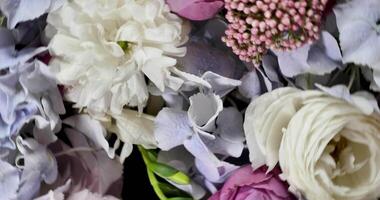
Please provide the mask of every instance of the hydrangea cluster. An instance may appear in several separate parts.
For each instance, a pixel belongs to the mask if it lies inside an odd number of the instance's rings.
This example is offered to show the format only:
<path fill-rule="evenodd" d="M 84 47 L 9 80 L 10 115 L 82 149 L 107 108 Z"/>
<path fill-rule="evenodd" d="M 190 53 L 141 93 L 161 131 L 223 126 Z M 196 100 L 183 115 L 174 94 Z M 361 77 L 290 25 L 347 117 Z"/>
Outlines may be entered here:
<path fill-rule="evenodd" d="M 284 51 L 289 51 L 298 48 L 307 43 L 312 43 L 319 38 L 320 27 L 322 14 L 328 0 L 301 0 L 297 1 L 293 0 L 226 0 L 225 7 L 227 10 L 226 18 L 230 24 L 225 32 L 226 36 L 222 39 L 228 47 L 231 47 L 234 53 L 238 55 L 241 60 L 248 62 L 253 62 L 257 64 L 268 49 L 272 49 Z"/>
<path fill-rule="evenodd" d="M 155 199 L 166 200 L 182 199 L 207 200 L 357 200 L 380 199 L 380 23 L 380 0 L 101 0 L 0 0 L 0 200 L 83 200 Z"/>

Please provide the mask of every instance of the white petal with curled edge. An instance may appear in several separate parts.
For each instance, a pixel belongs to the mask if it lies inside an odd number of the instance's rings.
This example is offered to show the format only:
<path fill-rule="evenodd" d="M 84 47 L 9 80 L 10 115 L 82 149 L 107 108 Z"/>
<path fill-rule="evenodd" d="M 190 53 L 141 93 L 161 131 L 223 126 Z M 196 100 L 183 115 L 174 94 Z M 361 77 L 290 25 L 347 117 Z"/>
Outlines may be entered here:
<path fill-rule="evenodd" d="M 105 137 L 107 133 L 105 127 L 98 121 L 92 118 L 88 115 L 81 114 L 83 115 L 77 115 L 66 118 L 63 122 L 68 125 L 83 133 L 85 135 L 92 141 L 93 141 L 96 146 L 99 147 L 103 148 L 107 153 L 110 158 L 114 158 L 115 154 L 115 149 L 110 148 L 108 142 L 105 138 Z"/>
<path fill-rule="evenodd" d="M 299 90 L 292 88 L 282 88 L 276 90 L 273 92 L 264 94 L 258 98 L 251 102 L 246 111 L 245 115 L 244 126 L 244 130 L 250 155 L 250 160 L 254 169 L 256 169 L 267 163 L 268 158 L 273 157 L 273 163 L 270 164 L 269 168 L 273 167 L 277 163 L 275 150 L 279 148 L 279 144 L 275 145 L 273 144 L 281 142 L 282 130 L 282 125 L 273 127 L 273 121 L 267 119 L 271 117 L 274 121 L 278 114 L 274 112 L 268 112 L 268 108 L 281 97 L 286 95 L 290 95 L 293 93 L 299 92 Z M 267 155 L 266 145 L 269 137 L 271 138 L 272 145 L 268 147 L 273 150 L 274 154 L 270 156 Z M 291 115 L 291 112 L 288 115 L 285 111 L 279 120 L 283 121 L 281 123 L 286 125 L 286 120 L 284 121 L 285 117 L 288 120 L 289 115 Z M 291 109 L 288 111 L 293 111 L 291 107 L 287 107 L 283 109 Z"/>
<path fill-rule="evenodd" d="M 179 77 L 185 81 L 185 83 L 184 84 L 195 87 L 201 87 L 212 88 L 212 86 L 206 81 L 202 79 L 202 78 L 192 74 L 181 71 L 174 67 L 170 68 L 170 70 L 171 72 Z"/>
<path fill-rule="evenodd" d="M 170 74 L 168 68 L 176 64 L 176 60 L 172 58 L 159 55 L 161 56 L 150 58 L 145 61 L 141 70 L 142 70 L 145 75 L 163 92 L 165 89 L 165 83 L 168 78 L 169 78 Z"/>
<path fill-rule="evenodd" d="M 156 139 L 158 143 L 158 147 L 164 150 L 169 150 L 175 147 L 183 144 L 184 140 L 194 134 L 194 131 L 190 128 L 188 117 L 185 111 L 168 108 L 163 108 L 159 113 L 155 119 L 155 127 L 154 134 Z"/>
<path fill-rule="evenodd" d="M 0 188 L 1 198 L 8 199 L 15 199 L 17 195 L 17 191 L 19 186 L 20 181 L 18 169 L 15 167 L 4 161 L 0 159 Z"/>
<path fill-rule="evenodd" d="M 133 144 L 141 145 L 149 149 L 157 147 L 157 142 L 154 136 L 154 117 L 150 115 L 140 113 L 136 111 L 128 109 L 124 109 L 120 115 L 113 115 L 116 121 L 116 126 L 113 128 L 120 138 L 121 141 Z"/>
<path fill-rule="evenodd" d="M 219 95 L 211 94 L 207 94 L 199 93 L 194 95 L 189 98 L 190 102 L 190 106 L 188 110 L 188 115 L 190 123 L 194 128 L 199 130 L 206 131 L 211 131 L 215 129 L 215 121 L 220 112 L 223 110 L 223 103 Z"/>

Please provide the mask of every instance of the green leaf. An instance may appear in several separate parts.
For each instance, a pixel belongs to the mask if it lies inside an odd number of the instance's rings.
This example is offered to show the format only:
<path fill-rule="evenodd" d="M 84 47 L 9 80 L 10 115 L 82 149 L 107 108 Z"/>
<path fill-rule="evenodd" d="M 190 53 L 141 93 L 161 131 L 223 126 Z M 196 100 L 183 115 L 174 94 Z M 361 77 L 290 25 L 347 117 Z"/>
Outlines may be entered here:
<path fill-rule="evenodd" d="M 149 168 L 158 175 L 164 178 L 166 178 L 170 177 L 174 175 L 178 172 L 179 172 L 178 170 L 168 165 L 161 163 L 155 162 L 151 162 Z"/>
<path fill-rule="evenodd" d="M 161 177 L 182 185 L 186 185 L 190 183 L 190 179 L 187 175 L 180 171 L 168 165 L 161 163 L 156 162 L 152 162 L 149 166 L 152 171 L 156 174 Z"/>
<path fill-rule="evenodd" d="M 180 171 L 177 172 L 177 173 L 172 176 L 166 178 L 178 184 L 185 185 L 191 184 L 190 183 L 190 179 L 187 175 Z"/>
<path fill-rule="evenodd" d="M 171 198 L 166 199 L 168 200 L 193 200 L 193 198 L 185 197 L 175 197 Z"/>
<path fill-rule="evenodd" d="M 158 184 L 163 193 L 167 196 L 188 196 L 188 194 L 184 191 L 183 191 L 176 187 L 170 184 L 163 182 L 159 182 Z"/>
<path fill-rule="evenodd" d="M 157 153 L 155 151 L 151 150 L 149 150 L 148 152 L 147 150 L 147 155 L 149 160 L 153 162 L 156 162 L 157 160 Z"/>
<path fill-rule="evenodd" d="M 2 26 L 4 22 L 5 18 L 5 17 L 0 15 L 0 26 Z"/>

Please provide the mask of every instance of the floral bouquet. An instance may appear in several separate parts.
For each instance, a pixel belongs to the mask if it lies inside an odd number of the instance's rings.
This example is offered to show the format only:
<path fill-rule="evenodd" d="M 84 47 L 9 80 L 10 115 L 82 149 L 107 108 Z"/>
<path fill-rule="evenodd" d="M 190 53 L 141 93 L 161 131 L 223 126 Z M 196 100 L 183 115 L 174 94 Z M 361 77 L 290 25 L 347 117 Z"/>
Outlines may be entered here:
<path fill-rule="evenodd" d="M 380 0 L 96 0 L 0 0 L 0 200 L 112 200 L 119 199 L 202 200 L 367 200 L 380 198 L 380 110 L 378 105 L 380 88 Z M 145 185 L 156 194 L 150 197 L 129 196 L 125 190 L 142 176 L 147 177 Z M 145 167 L 142 173 L 128 179 L 123 174 L 128 173 L 131 155 L 138 157 Z"/>

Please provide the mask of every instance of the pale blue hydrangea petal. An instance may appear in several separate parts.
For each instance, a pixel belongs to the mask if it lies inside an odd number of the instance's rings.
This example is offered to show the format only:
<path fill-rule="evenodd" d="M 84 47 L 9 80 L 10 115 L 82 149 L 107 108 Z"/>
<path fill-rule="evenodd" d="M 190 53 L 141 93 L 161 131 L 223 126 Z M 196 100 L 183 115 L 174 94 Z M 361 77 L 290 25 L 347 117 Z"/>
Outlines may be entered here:
<path fill-rule="evenodd" d="M 19 136 L 16 141 L 18 149 L 22 154 L 22 158 L 24 161 L 24 165 L 19 166 L 23 168 L 18 193 L 18 199 L 30 199 L 35 196 L 38 192 L 40 188 L 40 183 L 43 181 L 48 184 L 52 184 L 56 180 L 58 173 L 57 163 L 54 157 L 51 152 L 47 150 L 46 146 L 42 146 L 32 139 L 26 139 L 24 140 Z"/>
<path fill-rule="evenodd" d="M 239 87 L 239 92 L 245 97 L 251 99 L 253 99 L 257 97 L 261 94 L 262 90 L 261 87 L 261 83 L 258 75 L 257 70 L 252 70 L 244 75 L 241 80 L 242 82 L 240 86 Z"/>
<path fill-rule="evenodd" d="M 223 161 L 219 161 L 218 163 L 206 162 L 204 162 L 196 158 L 195 163 L 197 168 L 200 172 L 206 179 L 208 182 L 213 183 L 223 183 L 229 176 L 233 171 L 239 168 L 240 167 Z"/>
<path fill-rule="evenodd" d="M 221 137 L 217 137 L 213 139 L 208 137 L 203 137 L 201 134 L 200 136 L 201 138 L 204 143 L 210 151 L 216 154 L 228 156 L 236 157 L 236 158 L 240 156 L 244 148 L 244 144 L 241 142 L 232 142 L 225 139 Z"/>
<path fill-rule="evenodd" d="M 56 9 L 63 4 L 64 0 L 32 0 L 34 1 L 28 0 L 2 0 L 0 3 L 0 9 L 8 19 L 7 24 L 9 28 L 13 29 L 18 23 L 35 19 L 44 14 L 52 10 Z"/>
<path fill-rule="evenodd" d="M 274 51 L 278 58 L 278 62 L 282 73 L 288 77 L 293 77 L 300 74 L 309 73 L 313 74 L 322 75 L 328 73 L 341 66 L 342 66 L 341 61 L 342 57 L 340 53 L 340 49 L 337 42 L 333 36 L 329 33 L 322 30 L 321 37 L 318 41 L 313 44 L 307 44 L 290 52 Z"/>
<path fill-rule="evenodd" d="M 18 169 L 7 162 L 0 159 L 0 188 L 1 198 L 6 199 L 16 199 L 17 195 L 17 192 L 20 181 L 19 173 Z"/>
<path fill-rule="evenodd" d="M 246 70 L 243 64 L 233 52 L 223 43 L 221 39 L 227 27 L 227 23 L 222 18 L 216 17 L 200 25 L 194 33 L 190 37 L 190 41 L 186 44 L 187 50 L 187 54 L 182 58 L 177 59 L 179 68 L 187 72 L 200 76 L 206 72 L 210 71 L 225 77 L 235 79 L 240 79 Z"/>
<path fill-rule="evenodd" d="M 278 68 L 279 68 L 277 59 L 274 55 L 268 54 L 263 57 L 262 62 L 263 70 L 267 76 L 269 80 L 273 82 L 280 83 L 279 73 L 277 72 Z M 280 86 L 282 86 L 281 84 Z"/>
<path fill-rule="evenodd" d="M 366 91 L 359 91 L 352 94 L 351 94 L 349 89 L 344 85 L 336 85 L 332 87 L 327 87 L 317 84 L 316 86 L 321 90 L 332 96 L 343 99 L 344 100 L 356 106 L 360 109 L 366 114 L 369 115 L 376 111 L 377 112 L 379 112 L 379 106 L 378 106 L 376 98 L 370 93 Z"/>
<path fill-rule="evenodd" d="M 380 50 L 380 28 L 377 23 L 380 18 L 380 2 L 376 0 L 368 0 L 364 1 L 358 0 L 353 0 L 346 3 L 339 4 L 333 9 L 336 16 L 337 24 L 339 32 L 339 38 L 343 56 L 343 61 L 346 63 L 353 63 L 370 66 L 372 68 L 380 69 L 380 57 L 377 55 Z"/>
<path fill-rule="evenodd" d="M 7 74 L 0 76 L 0 105 L 7 109 L 1 109 L 0 114 L 0 129 L 4 131 L 0 135 L 2 147 L 14 148 L 14 145 L 5 141 L 10 141 L 9 137 L 15 135 L 27 122 L 31 121 L 35 122 L 33 133 L 36 139 L 43 144 L 47 144 L 56 140 L 56 136 L 52 133 L 59 131 L 61 127 L 61 123 L 59 115 L 65 113 L 62 98 L 56 84 L 54 77 L 50 73 L 46 65 L 38 61 L 34 61 L 34 62 L 22 64 L 9 70 Z"/>
<path fill-rule="evenodd" d="M 13 33 L 9 30 L 4 28 L 0 28 L 0 61 L 1 59 L 0 65 L 0 69 L 4 69 L 9 67 L 13 67 L 16 65 L 25 63 L 27 61 L 36 55 L 47 50 L 47 48 L 45 47 L 33 48 L 30 47 L 22 49 L 18 52 L 15 48 L 16 42 L 15 44 Z"/>
<path fill-rule="evenodd" d="M 206 71 L 202 76 L 202 80 L 203 79 L 209 83 L 212 87 L 212 91 L 217 95 L 221 96 L 219 97 L 223 97 L 225 96 L 237 87 L 241 85 L 241 81 L 224 77 L 220 75 L 210 71 Z"/>
<path fill-rule="evenodd" d="M 220 49 L 225 50 L 230 50 L 231 52 L 231 49 L 225 45 L 225 43 L 220 39 L 225 35 L 225 31 L 227 28 L 228 24 L 224 19 L 223 17 L 217 16 L 209 20 L 205 23 L 195 32 L 194 36 L 196 40 L 206 40 L 214 46 Z"/>
<path fill-rule="evenodd" d="M 222 138 L 231 142 L 242 143 L 245 141 L 245 137 L 243 127 L 243 117 L 241 113 L 234 107 L 227 107 L 229 108 L 224 108 L 222 112 L 219 115 L 217 119 L 216 123 L 218 127 L 216 131 L 220 136 Z"/>
<path fill-rule="evenodd" d="M 230 78 L 238 79 L 243 75 L 244 68 L 235 61 L 233 56 L 227 51 L 221 50 L 206 43 L 201 41 L 191 41 L 186 45 L 187 49 L 187 54 L 183 58 L 179 58 L 178 63 L 179 69 L 184 71 L 195 75 L 200 76 L 206 72 L 211 71 L 220 75 Z"/>
<path fill-rule="evenodd" d="M 169 150 L 177 146 L 182 145 L 185 139 L 193 135 L 194 133 L 189 124 L 187 113 L 184 111 L 168 108 L 163 108 L 159 113 L 155 119 L 155 131 L 154 135 L 158 143 L 158 147 L 163 150 Z"/>

